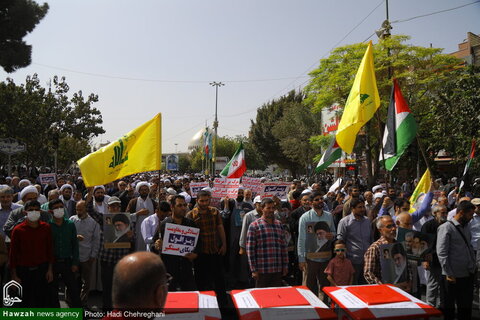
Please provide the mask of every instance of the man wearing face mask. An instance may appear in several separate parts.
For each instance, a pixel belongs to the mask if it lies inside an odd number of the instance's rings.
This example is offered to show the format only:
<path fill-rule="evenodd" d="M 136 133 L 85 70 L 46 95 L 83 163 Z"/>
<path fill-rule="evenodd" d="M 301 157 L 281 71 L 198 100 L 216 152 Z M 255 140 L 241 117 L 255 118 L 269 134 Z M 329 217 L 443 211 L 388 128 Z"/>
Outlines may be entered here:
<path fill-rule="evenodd" d="M 60 307 L 58 296 L 59 277 L 61 276 L 67 289 L 67 301 L 71 307 L 81 307 L 80 299 L 80 295 L 75 275 L 78 271 L 79 263 L 79 248 L 76 228 L 74 222 L 67 219 L 65 216 L 64 206 L 62 200 L 57 199 L 49 202 L 49 211 L 53 218 L 50 222 L 54 247 L 54 251 L 55 261 L 53 267 L 54 280 L 53 284 L 52 299 L 53 304 L 58 308 Z"/>
<path fill-rule="evenodd" d="M 50 225 L 40 220 L 40 203 L 36 200 L 25 202 L 24 210 L 25 220 L 14 228 L 11 234 L 11 243 L 9 255 L 9 260 L 12 279 L 22 285 L 23 290 L 22 301 L 18 307 L 52 307 L 48 287 L 48 283 L 52 282 L 53 278 L 52 266 L 54 261 L 52 234 Z"/>
<path fill-rule="evenodd" d="M 136 235 L 135 242 L 135 251 L 146 251 L 146 245 L 144 239 L 141 234 L 141 226 L 143 221 L 149 216 L 155 213 L 155 211 L 157 204 L 149 197 L 150 189 L 150 184 L 144 181 L 137 183 L 135 190 L 140 196 L 130 200 L 126 210 L 131 213 L 131 220 L 133 225 L 132 229 Z"/>
<path fill-rule="evenodd" d="M 461 201 L 458 205 L 455 215 L 452 220 L 446 222 L 439 226 L 437 233 L 437 240 L 436 247 L 437 253 L 445 283 L 445 306 L 444 313 L 445 319 L 455 319 L 455 306 L 457 307 L 458 319 L 471 319 L 473 295 L 473 290 L 475 267 L 475 263 L 474 252 L 471 243 L 471 236 L 468 224 L 472 218 L 476 207 L 469 201 Z"/>
<path fill-rule="evenodd" d="M 79 246 L 80 276 L 80 289 L 81 287 L 80 296 L 83 307 L 86 307 L 89 293 L 91 272 L 99 252 L 100 246 L 100 227 L 95 220 L 87 214 L 86 203 L 82 200 L 76 203 L 76 214 L 69 219 L 74 223 L 77 230 L 77 237 Z"/>

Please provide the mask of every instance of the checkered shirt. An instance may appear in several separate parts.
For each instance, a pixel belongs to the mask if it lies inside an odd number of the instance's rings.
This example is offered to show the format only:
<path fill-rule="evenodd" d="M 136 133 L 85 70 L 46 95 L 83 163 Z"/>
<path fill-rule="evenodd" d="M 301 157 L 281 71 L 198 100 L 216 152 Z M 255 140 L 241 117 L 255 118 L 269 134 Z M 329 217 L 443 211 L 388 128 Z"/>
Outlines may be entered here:
<path fill-rule="evenodd" d="M 365 253 L 364 258 L 365 263 L 364 266 L 364 277 L 366 281 L 370 284 L 378 284 L 382 283 L 381 269 L 380 260 L 380 245 L 386 244 L 390 243 L 382 236 L 376 242 L 372 243 Z"/>
<path fill-rule="evenodd" d="M 250 224 L 247 235 L 247 239 L 246 250 L 251 271 L 261 273 L 261 274 L 282 272 L 288 268 L 288 257 L 287 246 L 285 237 L 285 233 L 280 222 L 276 218 L 272 224 L 268 223 L 264 218 L 260 218 Z"/>

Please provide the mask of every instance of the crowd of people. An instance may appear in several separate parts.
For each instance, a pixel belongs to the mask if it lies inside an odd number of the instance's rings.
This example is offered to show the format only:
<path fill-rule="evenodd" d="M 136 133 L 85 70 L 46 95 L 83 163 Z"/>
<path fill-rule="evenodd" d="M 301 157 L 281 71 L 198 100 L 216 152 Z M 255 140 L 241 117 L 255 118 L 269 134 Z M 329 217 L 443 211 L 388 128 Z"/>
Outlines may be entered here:
<path fill-rule="evenodd" d="M 213 180 L 200 174 L 181 175 L 142 173 L 100 186 L 86 188 L 80 176 L 59 176 L 56 181 L 43 186 L 38 178 L 0 177 L 0 260 L 2 285 L 13 279 L 24 287 L 20 307 L 60 307 L 59 294 L 63 283 L 66 289 L 65 300 L 70 307 L 92 308 L 88 295 L 96 273 L 100 274 L 103 308 L 126 307 L 130 303 L 115 292 L 114 270 L 121 259 L 135 252 L 149 251 L 160 256 L 168 274 L 168 291 L 215 290 L 220 309 L 229 308 L 228 290 L 255 287 L 275 287 L 287 285 L 304 285 L 326 302 L 329 298 L 321 292 L 324 286 L 391 283 L 443 311 L 446 319 L 467 319 L 471 318 L 474 287 L 478 289 L 476 275 L 480 233 L 480 178 L 460 192 L 456 179 L 432 181 L 430 190 L 416 204 L 408 201 L 416 182 L 390 185 L 382 183 L 370 188 L 360 178 L 347 178 L 336 184 L 330 176 L 310 184 L 293 179 L 286 199 L 262 197 L 240 186 L 236 198 L 212 199 Z M 182 256 L 165 254 L 162 249 L 166 223 L 199 228 L 199 238 L 194 250 Z M 210 185 L 194 194 L 190 188 L 190 182 L 210 181 Z M 128 297 L 142 296 L 142 288 L 128 285 L 128 281 L 121 286 L 128 287 Z M 116 293 L 122 303 L 111 302 Z M 129 270 L 131 276 L 143 270 Z M 112 225 L 114 231 L 107 230 L 107 224 Z M 107 245 L 110 236 L 116 239 Z"/>

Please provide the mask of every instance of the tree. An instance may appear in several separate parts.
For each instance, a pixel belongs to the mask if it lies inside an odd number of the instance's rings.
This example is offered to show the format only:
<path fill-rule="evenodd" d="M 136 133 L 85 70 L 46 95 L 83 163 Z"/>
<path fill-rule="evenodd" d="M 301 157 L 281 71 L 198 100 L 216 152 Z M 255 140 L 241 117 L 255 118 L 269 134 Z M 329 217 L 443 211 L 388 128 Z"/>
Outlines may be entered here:
<path fill-rule="evenodd" d="M 427 48 L 405 44 L 409 37 L 401 34 L 380 40 L 378 44 L 374 45 L 374 53 L 375 69 L 379 94 L 381 98 L 380 119 L 385 119 L 389 100 L 392 83 L 388 75 L 390 67 L 392 72 L 392 76 L 398 79 L 404 95 L 417 121 L 422 128 L 423 113 L 430 108 L 430 95 L 441 90 L 459 64 L 459 60 L 453 56 L 441 54 L 442 49 L 434 48 Z M 310 73 L 312 79 L 305 88 L 306 98 L 306 103 L 312 105 L 312 111 L 317 112 L 335 103 L 345 104 L 358 67 L 365 52 L 367 44 L 361 43 L 336 48 L 329 57 L 320 61 L 319 67 Z M 378 172 L 378 158 L 383 130 L 383 120 L 379 124 L 378 119 L 372 119 L 364 128 L 361 134 L 363 138 L 358 139 L 354 152 L 358 155 L 365 153 L 369 167 L 369 179 L 371 183 Z M 421 138 L 431 139 L 430 135 Z M 402 162 L 411 160 L 402 158 Z"/>
<path fill-rule="evenodd" d="M 49 8 L 47 2 L 40 6 L 35 2 L 31 0 L 2 0 L 0 7 L 0 64 L 6 72 L 11 73 L 18 69 L 30 65 L 31 61 L 31 57 L 32 47 L 22 40 L 28 33 L 32 32 L 35 27 L 44 17 L 47 13 Z"/>
<path fill-rule="evenodd" d="M 303 102 L 303 94 L 292 91 L 290 93 L 277 99 L 267 103 L 260 107 L 257 111 L 256 120 L 252 120 L 249 135 L 249 140 L 253 145 L 255 149 L 260 155 L 266 164 L 274 163 L 282 168 L 291 170 L 293 176 L 296 176 L 298 172 L 304 168 L 303 165 L 296 162 L 289 157 L 283 152 L 280 142 L 280 138 L 275 134 L 273 130 L 275 126 L 283 117 L 287 110 L 296 104 Z M 295 134 L 296 130 L 290 133 Z"/>
<path fill-rule="evenodd" d="M 64 169 L 68 169 L 72 161 L 76 161 L 90 152 L 88 145 L 90 139 L 105 132 L 101 126 L 102 120 L 100 111 L 92 106 L 98 100 L 98 96 L 91 94 L 85 99 L 81 91 L 73 94 L 72 98 L 68 97 L 69 88 L 64 77 L 60 79 L 55 76 L 52 80 L 52 87 L 47 90 L 40 85 L 40 80 L 36 74 L 27 78 L 25 84 L 17 85 L 10 79 L 0 83 L 0 107 L 2 114 L 0 121 L 0 136 L 18 139 L 27 146 L 27 151 L 15 157 L 25 164 L 35 166 L 48 166 L 53 167 L 53 152 L 58 149 L 59 163 Z"/>
<path fill-rule="evenodd" d="M 282 153 L 293 162 L 297 164 L 300 168 L 308 171 L 307 167 L 313 167 L 313 158 L 316 153 L 320 152 L 319 148 L 310 143 L 310 138 L 321 133 L 321 113 L 312 113 L 309 106 L 301 102 L 293 102 L 286 109 L 282 117 L 278 122 L 274 124 L 272 131 L 276 138 L 278 138 Z"/>

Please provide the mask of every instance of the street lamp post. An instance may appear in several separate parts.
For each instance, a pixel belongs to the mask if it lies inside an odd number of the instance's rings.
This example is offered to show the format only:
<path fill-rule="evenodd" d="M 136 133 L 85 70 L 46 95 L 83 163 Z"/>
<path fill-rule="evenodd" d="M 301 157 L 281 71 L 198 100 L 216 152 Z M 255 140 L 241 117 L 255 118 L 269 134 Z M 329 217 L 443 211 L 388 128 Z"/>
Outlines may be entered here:
<path fill-rule="evenodd" d="M 215 81 L 210 83 L 210 85 L 215 87 L 215 95 L 216 99 L 215 104 L 215 119 L 213 124 L 214 130 L 213 144 L 213 148 L 212 157 L 213 165 L 212 172 L 214 177 L 215 175 L 216 154 L 217 141 L 218 117 L 217 110 L 218 112 L 218 87 L 223 86 L 224 86 L 224 83 Z"/>

